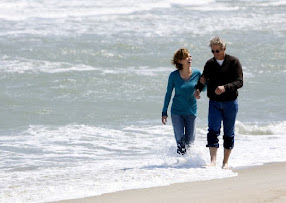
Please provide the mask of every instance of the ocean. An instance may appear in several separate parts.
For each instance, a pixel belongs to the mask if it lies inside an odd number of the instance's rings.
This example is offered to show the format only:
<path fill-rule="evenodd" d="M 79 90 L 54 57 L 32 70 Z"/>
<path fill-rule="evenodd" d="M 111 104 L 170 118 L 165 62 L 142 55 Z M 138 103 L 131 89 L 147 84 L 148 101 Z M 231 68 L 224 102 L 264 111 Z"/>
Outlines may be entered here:
<path fill-rule="evenodd" d="M 234 171 L 221 169 L 223 148 L 218 149 L 218 166 L 213 168 L 203 168 L 209 161 L 209 153 L 206 147 L 208 100 L 205 91 L 198 102 L 198 114 L 196 126 L 196 141 L 186 156 L 180 157 L 176 155 L 176 147 L 170 117 L 166 126 L 161 124 L 161 113 L 169 74 L 175 69 L 170 63 L 174 52 L 180 48 L 188 48 L 193 58 L 192 67 L 202 71 L 205 63 L 212 55 L 208 46 L 210 39 L 215 36 L 221 36 L 227 43 L 226 53 L 233 55 L 240 59 L 244 73 L 244 86 L 239 91 L 239 111 L 236 124 L 235 146 L 230 157 L 230 165 L 235 169 L 273 162 L 286 162 L 286 108 L 285 104 L 286 68 L 286 0 L 177 0 L 144 0 L 139 2 L 132 0 L 105 1 L 97 0 L 36 0 L 1 0 L 0 5 L 0 102 L 0 202 L 44 202 L 93 196 L 121 190 L 169 185 L 173 183 L 198 181 L 237 176 Z"/>

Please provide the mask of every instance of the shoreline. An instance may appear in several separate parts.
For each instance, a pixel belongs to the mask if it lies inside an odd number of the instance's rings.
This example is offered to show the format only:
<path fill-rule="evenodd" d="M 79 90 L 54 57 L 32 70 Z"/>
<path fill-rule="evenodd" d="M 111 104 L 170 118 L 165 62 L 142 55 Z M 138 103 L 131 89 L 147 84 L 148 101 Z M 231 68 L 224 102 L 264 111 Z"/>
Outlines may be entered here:
<path fill-rule="evenodd" d="M 174 202 L 214 202 L 212 201 L 228 202 L 286 202 L 286 162 L 281 162 L 277 163 L 268 163 L 263 165 L 237 169 L 233 170 L 234 172 L 238 173 L 238 176 L 227 178 L 202 181 L 195 182 L 177 183 L 166 186 L 153 187 L 151 188 L 136 189 L 120 191 L 112 193 L 107 193 L 97 196 L 69 200 L 55 201 L 58 203 L 90 203 L 94 202 L 107 203 L 124 203 L 140 203 L 165 202 L 163 203 Z"/>

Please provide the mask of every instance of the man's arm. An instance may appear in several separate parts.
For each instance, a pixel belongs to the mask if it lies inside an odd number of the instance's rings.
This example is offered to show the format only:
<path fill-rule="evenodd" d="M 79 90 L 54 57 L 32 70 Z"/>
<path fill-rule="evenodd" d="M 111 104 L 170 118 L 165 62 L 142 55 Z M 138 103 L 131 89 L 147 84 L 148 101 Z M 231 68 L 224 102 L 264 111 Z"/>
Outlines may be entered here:
<path fill-rule="evenodd" d="M 235 69 L 234 67 L 235 75 L 236 77 L 234 81 L 225 85 L 224 84 L 225 91 L 235 91 L 243 86 L 243 74 L 242 67 L 239 60 L 237 58 L 237 61 L 235 63 Z"/>

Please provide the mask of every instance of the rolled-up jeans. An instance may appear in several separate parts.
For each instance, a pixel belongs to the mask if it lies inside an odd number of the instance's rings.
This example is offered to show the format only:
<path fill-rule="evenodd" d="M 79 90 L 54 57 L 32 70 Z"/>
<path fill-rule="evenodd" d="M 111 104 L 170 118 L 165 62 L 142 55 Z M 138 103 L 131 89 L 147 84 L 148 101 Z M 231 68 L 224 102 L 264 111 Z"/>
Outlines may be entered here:
<path fill-rule="evenodd" d="M 233 101 L 217 102 L 219 101 L 209 101 L 208 127 L 208 133 L 207 138 L 208 144 L 205 146 L 209 147 L 213 147 L 218 148 L 219 146 L 219 141 L 218 136 L 220 135 L 221 123 L 222 122 L 223 122 L 223 126 L 224 136 L 223 135 L 224 142 L 223 146 L 227 149 L 232 149 L 234 146 L 235 124 L 236 117 L 238 110 L 238 103 L 237 99 Z"/>
<path fill-rule="evenodd" d="M 196 116 L 192 115 L 179 115 L 171 114 L 173 129 L 174 129 L 174 133 L 177 145 L 177 152 L 178 154 L 182 154 L 186 153 L 186 149 L 194 142 L 195 138 L 195 122 Z"/>

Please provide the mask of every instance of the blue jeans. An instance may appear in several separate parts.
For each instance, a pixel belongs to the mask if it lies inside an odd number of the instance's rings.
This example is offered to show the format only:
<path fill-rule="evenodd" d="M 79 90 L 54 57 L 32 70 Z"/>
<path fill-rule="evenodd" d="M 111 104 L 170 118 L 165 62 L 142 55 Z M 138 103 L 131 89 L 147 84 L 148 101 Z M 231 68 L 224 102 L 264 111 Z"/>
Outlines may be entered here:
<path fill-rule="evenodd" d="M 195 122 L 196 116 L 190 115 L 177 115 L 173 114 L 171 115 L 173 128 L 174 129 L 174 133 L 177 145 L 177 153 L 180 154 L 184 154 L 186 153 L 186 149 L 190 146 L 189 145 L 193 143 L 195 139 Z"/>
<path fill-rule="evenodd" d="M 208 131 L 207 140 L 208 142 L 207 147 L 213 147 L 218 148 L 219 146 L 219 141 L 218 136 L 220 135 L 221 123 L 223 120 L 223 125 L 224 137 L 223 135 L 224 143 L 224 148 L 228 149 L 232 149 L 234 146 L 234 139 L 235 123 L 236 117 L 238 110 L 238 103 L 237 99 L 233 101 L 220 102 L 214 101 L 209 101 L 208 127 L 209 127 Z"/>

